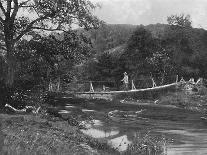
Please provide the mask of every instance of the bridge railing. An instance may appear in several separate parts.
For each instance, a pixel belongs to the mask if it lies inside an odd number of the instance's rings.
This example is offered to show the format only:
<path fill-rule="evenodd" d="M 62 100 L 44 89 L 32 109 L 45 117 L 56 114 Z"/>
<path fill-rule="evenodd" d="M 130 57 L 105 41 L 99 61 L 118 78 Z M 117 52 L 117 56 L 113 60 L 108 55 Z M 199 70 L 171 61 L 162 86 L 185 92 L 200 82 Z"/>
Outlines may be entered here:
<path fill-rule="evenodd" d="M 96 92 L 105 91 L 110 91 L 125 90 L 125 86 L 123 82 L 122 84 L 121 81 L 117 83 L 114 81 L 77 81 L 67 84 L 66 84 L 64 88 L 62 86 L 63 91 L 83 92 L 96 91 Z M 151 77 L 145 78 L 133 79 L 129 79 L 129 90 L 133 89 L 137 89 L 150 88 L 152 87 L 164 85 L 176 82 L 176 76 L 168 76 L 163 79 L 161 78 L 149 78 Z"/>

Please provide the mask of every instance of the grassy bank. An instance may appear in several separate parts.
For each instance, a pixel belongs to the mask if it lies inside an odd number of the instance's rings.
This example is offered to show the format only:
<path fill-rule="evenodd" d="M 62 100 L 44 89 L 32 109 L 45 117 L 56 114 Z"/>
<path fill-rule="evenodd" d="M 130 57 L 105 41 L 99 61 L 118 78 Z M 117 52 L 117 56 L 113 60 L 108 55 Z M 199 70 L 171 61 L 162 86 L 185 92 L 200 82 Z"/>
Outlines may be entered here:
<path fill-rule="evenodd" d="M 38 155 L 47 155 L 49 154 L 54 155 L 58 154 L 65 155 L 98 155 L 118 154 L 117 152 L 109 147 L 106 142 L 97 140 L 83 134 L 82 134 L 78 128 L 70 126 L 67 121 L 61 121 L 57 118 L 53 118 L 49 117 L 49 118 L 38 115 L 14 115 L 0 114 L 1 125 L 0 136 L 0 150 L 1 154 L 14 155 L 27 155 L 31 154 Z"/>
<path fill-rule="evenodd" d="M 158 103 L 158 104 L 165 105 L 174 105 L 174 106 L 186 109 L 200 112 L 205 113 L 207 110 L 207 93 L 206 89 L 199 92 L 191 93 L 190 93 L 186 91 L 182 90 L 175 92 L 167 93 L 167 94 L 160 97 Z"/>

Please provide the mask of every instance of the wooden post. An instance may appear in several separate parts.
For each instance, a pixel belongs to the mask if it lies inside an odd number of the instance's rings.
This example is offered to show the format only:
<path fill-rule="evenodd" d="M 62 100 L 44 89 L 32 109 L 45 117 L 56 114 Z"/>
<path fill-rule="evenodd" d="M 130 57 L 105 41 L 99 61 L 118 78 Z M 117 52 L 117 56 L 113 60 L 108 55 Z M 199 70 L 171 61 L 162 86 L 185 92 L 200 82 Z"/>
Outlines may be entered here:
<path fill-rule="evenodd" d="M 103 91 L 106 91 L 106 88 L 104 84 L 103 87 Z"/>
<path fill-rule="evenodd" d="M 176 84 L 178 81 L 178 75 L 176 75 Z"/>
<path fill-rule="evenodd" d="M 90 92 L 94 92 L 94 90 L 91 80 L 90 83 Z"/>
<path fill-rule="evenodd" d="M 136 90 L 136 88 L 133 82 L 133 79 L 132 81 L 132 90 Z"/>

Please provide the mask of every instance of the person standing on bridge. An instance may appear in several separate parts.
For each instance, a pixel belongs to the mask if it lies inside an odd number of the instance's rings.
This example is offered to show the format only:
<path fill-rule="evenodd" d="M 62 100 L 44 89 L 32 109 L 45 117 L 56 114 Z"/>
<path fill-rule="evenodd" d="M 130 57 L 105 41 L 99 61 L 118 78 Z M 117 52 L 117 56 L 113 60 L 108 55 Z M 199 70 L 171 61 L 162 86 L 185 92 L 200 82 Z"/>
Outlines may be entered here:
<path fill-rule="evenodd" d="M 128 90 L 128 86 L 129 82 L 127 73 L 125 71 L 124 73 L 124 78 L 120 81 L 124 81 L 123 82 L 125 86 L 125 90 Z"/>

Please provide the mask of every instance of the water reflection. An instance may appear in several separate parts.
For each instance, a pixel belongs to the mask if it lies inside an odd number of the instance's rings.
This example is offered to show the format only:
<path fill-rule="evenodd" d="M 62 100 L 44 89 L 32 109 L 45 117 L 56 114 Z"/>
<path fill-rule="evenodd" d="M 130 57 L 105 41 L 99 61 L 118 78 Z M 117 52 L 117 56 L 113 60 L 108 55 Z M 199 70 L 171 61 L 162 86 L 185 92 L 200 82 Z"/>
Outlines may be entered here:
<path fill-rule="evenodd" d="M 92 120 L 93 126 L 103 126 L 103 122 L 99 120 Z"/>
<path fill-rule="evenodd" d="M 82 112 L 94 112 L 95 110 L 86 109 L 82 109 Z"/>
<path fill-rule="evenodd" d="M 116 128 L 109 128 L 111 129 L 105 128 L 103 127 L 103 123 L 101 121 L 97 120 L 93 120 L 93 124 L 89 125 L 88 123 L 86 126 L 91 128 L 85 130 L 81 130 L 83 133 L 93 137 L 94 138 L 102 138 L 107 139 L 109 145 L 110 145 L 114 148 L 115 148 L 120 151 L 122 151 L 126 150 L 128 145 L 132 143 L 133 142 L 129 141 L 127 135 L 124 135 L 120 136 L 120 131 Z"/>
<path fill-rule="evenodd" d="M 128 145 L 132 143 L 132 141 L 129 141 L 127 135 L 125 135 L 109 140 L 109 144 L 114 148 L 115 148 L 120 151 L 125 151 L 127 149 Z"/>
<path fill-rule="evenodd" d="M 95 138 L 107 138 L 112 137 L 119 134 L 119 131 L 118 130 L 104 131 L 100 129 L 91 128 L 91 129 L 84 130 L 80 130 L 85 134 L 86 134 Z"/>
<path fill-rule="evenodd" d="M 70 105 L 66 105 L 68 106 L 65 106 L 65 108 L 75 108 L 75 106 Z"/>
<path fill-rule="evenodd" d="M 142 107 L 127 107 L 123 105 L 123 107 L 119 107 L 107 105 L 108 106 L 100 105 L 96 105 L 96 103 L 93 103 L 82 106 L 82 105 L 67 104 L 65 108 L 59 112 L 66 113 L 70 113 L 74 108 L 78 108 L 84 113 L 93 114 L 94 119 L 92 124 L 88 125 L 88 130 L 82 130 L 82 132 L 95 138 L 103 138 L 107 139 L 109 144 L 120 151 L 126 150 L 128 145 L 132 144 L 134 137 L 135 133 L 149 130 L 151 135 L 154 137 L 162 137 L 164 136 L 167 140 L 167 155 L 202 155 L 207 154 L 207 123 L 203 122 L 200 119 L 201 115 L 199 114 L 179 109 L 154 108 Z M 108 112 L 118 109 L 119 110 L 132 110 L 136 111 L 144 108 L 148 110 L 142 115 L 150 120 L 146 122 L 139 122 L 141 121 L 124 123 L 120 122 L 115 122 L 111 120 L 107 117 Z"/>
<path fill-rule="evenodd" d="M 71 111 L 65 110 L 61 110 L 57 113 L 63 114 L 67 114 L 71 113 Z"/>
<path fill-rule="evenodd" d="M 171 130 L 161 131 L 164 133 L 171 136 L 172 137 L 174 137 L 175 141 L 168 146 L 169 147 L 168 151 L 168 155 L 201 155 L 206 154 L 207 150 L 207 135 L 206 137 L 207 130 L 202 130 L 204 129 L 199 130 L 191 129 L 188 129 L 184 130 Z M 177 140 L 179 136 L 179 143 Z"/>

